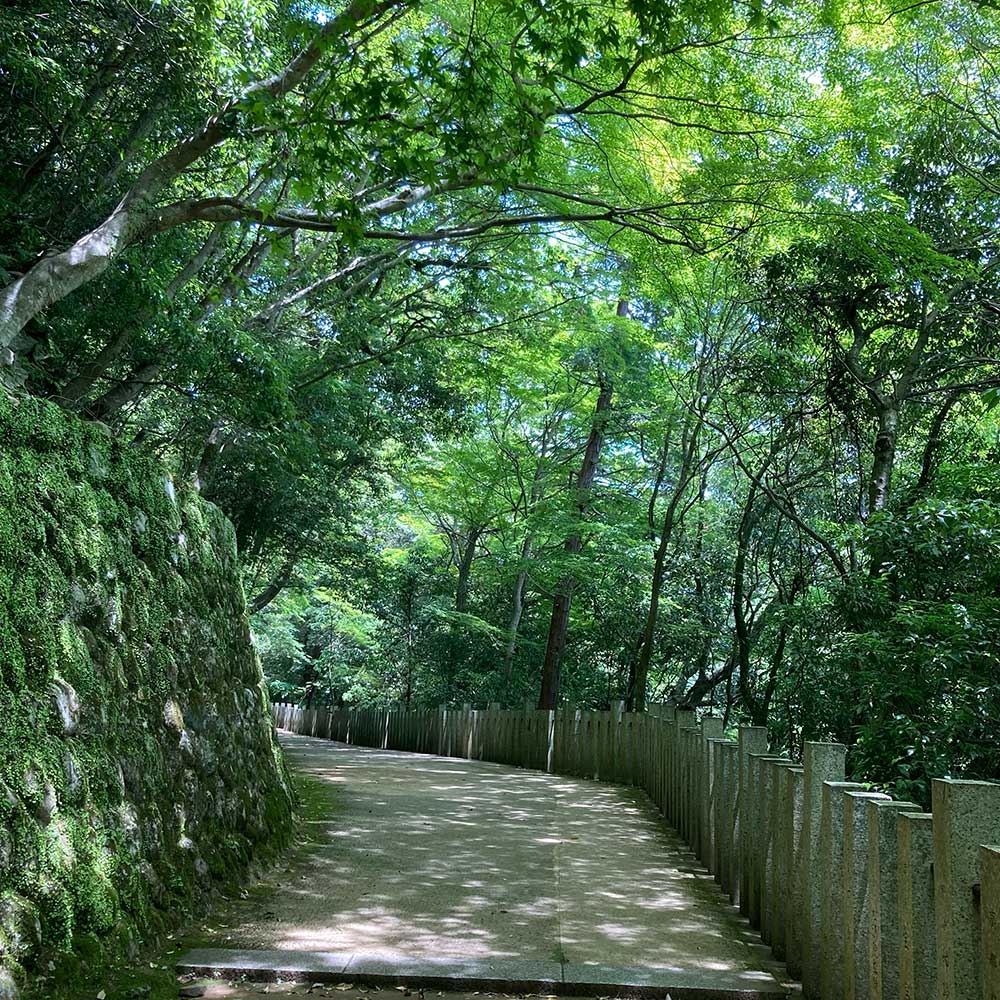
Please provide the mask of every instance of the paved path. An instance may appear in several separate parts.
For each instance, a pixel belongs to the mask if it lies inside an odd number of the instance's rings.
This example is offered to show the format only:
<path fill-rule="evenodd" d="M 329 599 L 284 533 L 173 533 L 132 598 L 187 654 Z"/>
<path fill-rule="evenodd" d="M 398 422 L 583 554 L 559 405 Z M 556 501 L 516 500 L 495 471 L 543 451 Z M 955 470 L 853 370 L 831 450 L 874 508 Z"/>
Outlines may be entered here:
<path fill-rule="evenodd" d="M 751 931 L 675 834 L 662 824 L 645 795 L 632 789 L 480 762 L 353 747 L 284 733 L 280 736 L 292 768 L 331 787 L 334 807 L 317 821 L 313 840 L 275 892 L 237 904 L 215 928 L 214 947 L 333 954 L 331 961 L 369 955 L 404 969 L 408 963 L 432 967 L 464 962 L 479 968 L 525 968 L 525 980 L 548 978 L 528 973 L 553 968 L 587 981 L 638 982 L 661 969 L 683 982 L 710 982 L 724 988 L 776 990 L 765 955 Z"/>

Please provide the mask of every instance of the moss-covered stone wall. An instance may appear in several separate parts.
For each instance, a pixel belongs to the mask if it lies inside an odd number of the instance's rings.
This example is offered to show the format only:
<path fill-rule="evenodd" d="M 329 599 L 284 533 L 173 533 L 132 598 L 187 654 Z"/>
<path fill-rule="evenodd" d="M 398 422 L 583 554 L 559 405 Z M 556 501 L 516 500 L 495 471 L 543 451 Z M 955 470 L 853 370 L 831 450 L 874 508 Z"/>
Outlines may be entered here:
<path fill-rule="evenodd" d="M 13 993 L 45 953 L 67 949 L 99 957 L 132 948 L 141 935 L 161 928 L 214 884 L 241 869 L 255 853 L 282 845 L 291 829 L 290 793 L 270 723 L 258 660 L 251 644 L 231 525 L 190 487 L 174 482 L 159 463 L 113 441 L 102 427 L 77 420 L 47 402 L 0 400 L 0 997 Z"/>

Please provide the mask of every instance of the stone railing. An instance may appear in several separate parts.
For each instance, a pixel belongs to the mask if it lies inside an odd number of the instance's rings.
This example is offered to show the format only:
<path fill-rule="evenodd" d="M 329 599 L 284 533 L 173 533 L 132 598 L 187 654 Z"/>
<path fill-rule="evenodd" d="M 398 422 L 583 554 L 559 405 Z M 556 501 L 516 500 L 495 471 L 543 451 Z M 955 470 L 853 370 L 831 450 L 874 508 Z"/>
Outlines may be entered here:
<path fill-rule="evenodd" d="M 725 738 L 722 719 L 654 706 L 654 713 L 473 709 L 328 711 L 273 705 L 276 725 L 291 732 L 363 746 L 483 760 L 642 787 L 794 977 L 801 980 L 807 1000 L 1000 1000 L 1000 845 L 1000 820 L 1000 784 L 944 779 L 932 782 L 932 812 L 845 781 L 845 746 L 806 742 L 802 762 L 771 754 L 765 727 L 739 727 L 737 739 Z"/>

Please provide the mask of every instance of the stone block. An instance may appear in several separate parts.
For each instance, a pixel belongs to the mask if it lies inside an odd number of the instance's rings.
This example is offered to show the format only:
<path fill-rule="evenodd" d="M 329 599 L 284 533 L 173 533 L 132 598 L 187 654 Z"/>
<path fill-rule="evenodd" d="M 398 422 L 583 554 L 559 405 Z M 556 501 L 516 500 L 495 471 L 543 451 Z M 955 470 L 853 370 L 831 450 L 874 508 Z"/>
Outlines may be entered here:
<path fill-rule="evenodd" d="M 779 856 L 779 876 L 785 884 L 783 953 L 775 952 L 777 958 L 784 960 L 791 975 L 798 980 L 802 977 L 803 902 L 802 877 L 800 862 L 802 846 L 802 837 L 804 770 L 801 766 L 785 766 L 783 770 L 782 801 L 782 844 Z"/>
<path fill-rule="evenodd" d="M 772 795 L 774 820 L 767 892 L 768 906 L 768 922 L 772 952 L 779 959 L 785 959 L 786 945 L 787 914 L 793 894 L 793 874 L 791 862 L 794 851 L 792 772 L 802 773 L 801 768 L 790 761 L 772 762 Z"/>
<path fill-rule="evenodd" d="M 736 845 L 734 840 L 737 824 L 737 805 L 739 750 L 738 743 L 730 741 L 724 745 L 722 765 L 724 794 L 726 803 L 726 811 L 723 817 L 723 828 L 721 838 L 721 857 L 722 887 L 731 900 L 735 900 L 738 887 L 734 884 L 734 875 L 737 870 L 737 865 L 735 857 Z"/>
<path fill-rule="evenodd" d="M 846 1000 L 868 1000 L 868 958 L 870 929 L 868 905 L 869 817 L 868 806 L 873 802 L 891 802 L 888 795 L 871 792 L 846 792 L 844 806 L 843 919 L 843 995 Z"/>
<path fill-rule="evenodd" d="M 897 832 L 898 863 L 897 881 L 900 933 L 899 964 L 899 1000 L 924 1000 L 934 995 L 936 980 L 936 963 L 933 862 L 933 816 L 929 813 L 904 813 L 899 816 Z"/>
<path fill-rule="evenodd" d="M 784 757 L 768 754 L 752 756 L 754 798 L 751 811 L 752 839 L 750 862 L 751 874 L 749 882 L 750 904 L 749 916 L 752 924 L 760 929 L 762 938 L 768 945 L 771 941 L 769 911 L 768 888 L 771 877 L 772 848 L 774 832 L 776 826 L 775 805 L 775 787 L 773 766 L 780 763 L 791 763 Z"/>
<path fill-rule="evenodd" d="M 737 902 L 742 913 L 749 914 L 749 879 L 748 858 L 752 837 L 752 829 L 750 821 L 751 806 L 753 799 L 750 759 L 751 754 L 765 753 L 767 749 L 767 727 L 740 727 L 738 733 L 738 745 L 739 749 L 737 803 L 738 816 L 734 839 L 737 870 L 734 874 L 737 888 Z"/>
<path fill-rule="evenodd" d="M 822 792 L 821 831 L 820 839 L 819 890 L 821 902 L 820 932 L 818 942 L 820 954 L 820 973 L 819 996 L 824 1000 L 844 1000 L 843 956 L 844 952 L 844 854 L 846 819 L 847 791 L 865 792 L 863 785 L 849 782 L 825 782 Z"/>

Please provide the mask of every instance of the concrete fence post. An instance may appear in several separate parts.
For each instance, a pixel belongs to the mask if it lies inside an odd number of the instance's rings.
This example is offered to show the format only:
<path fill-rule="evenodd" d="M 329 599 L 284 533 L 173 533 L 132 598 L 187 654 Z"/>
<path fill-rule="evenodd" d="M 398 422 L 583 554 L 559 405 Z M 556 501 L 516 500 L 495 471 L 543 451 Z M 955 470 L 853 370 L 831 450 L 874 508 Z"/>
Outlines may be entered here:
<path fill-rule="evenodd" d="M 749 789 L 751 796 L 749 818 L 750 849 L 748 857 L 748 886 L 749 918 L 752 925 L 758 928 L 765 943 L 771 943 L 766 900 L 774 823 L 772 787 L 772 764 L 791 762 L 784 757 L 768 753 L 750 754 Z"/>
<path fill-rule="evenodd" d="M 671 773 L 670 777 L 671 793 L 670 800 L 671 808 L 669 819 L 674 828 L 681 832 L 682 818 L 682 806 L 685 793 L 683 783 L 683 744 L 682 735 L 685 730 L 694 724 L 694 712 L 689 710 L 677 710 L 670 730 L 671 738 Z"/>
<path fill-rule="evenodd" d="M 723 755 L 723 793 L 726 805 L 722 835 L 722 886 L 732 902 L 736 900 L 738 891 L 738 866 L 736 858 L 737 844 L 736 839 L 738 815 L 738 777 L 740 754 L 739 744 L 733 740 L 724 744 Z"/>
<path fill-rule="evenodd" d="M 1000 1000 L 1000 846 L 983 845 L 980 849 L 980 887 L 982 994 L 983 1000 Z"/>
<path fill-rule="evenodd" d="M 664 706 L 662 710 L 659 724 L 656 731 L 657 759 L 659 794 L 659 804 L 664 817 L 668 817 L 670 786 L 670 738 L 673 731 L 676 709 L 672 706 Z"/>
<path fill-rule="evenodd" d="M 868 853 L 867 926 L 868 936 L 868 955 L 858 955 L 858 962 L 866 960 L 868 968 L 867 995 L 871 1000 L 899 1000 L 899 973 L 900 925 L 898 879 L 899 865 L 898 838 L 899 812 L 920 813 L 920 807 L 910 801 L 872 800 L 867 803 Z"/>
<path fill-rule="evenodd" d="M 776 957 L 783 957 L 785 952 L 785 917 L 788 901 L 791 896 L 792 882 L 789 860 L 791 851 L 790 838 L 788 771 L 796 766 L 790 759 L 783 758 L 769 762 L 767 766 L 767 786 L 769 822 L 769 849 L 765 859 L 762 920 L 767 932 L 766 940 Z"/>
<path fill-rule="evenodd" d="M 801 891 L 802 964 L 801 973 L 803 992 L 807 1000 L 816 1000 L 820 997 L 821 979 L 821 933 L 823 904 L 821 862 L 821 834 L 823 806 L 823 793 L 825 782 L 842 780 L 845 772 L 846 747 L 840 744 L 807 742 L 804 746 L 803 761 L 803 803 L 802 834 L 798 861 Z"/>
<path fill-rule="evenodd" d="M 737 889 L 737 900 L 741 913 L 749 914 L 749 876 L 748 861 L 753 832 L 750 822 L 751 800 L 750 755 L 764 753 L 767 749 L 767 731 L 765 727 L 755 727 L 741 726 L 738 731 L 738 741 L 739 755 L 737 777 L 737 819 L 734 837 L 736 868 L 734 885 Z"/>
<path fill-rule="evenodd" d="M 700 836 L 696 846 L 697 852 L 706 868 L 714 875 L 717 869 L 714 857 L 714 842 L 713 829 L 714 819 L 713 806 L 715 794 L 715 774 L 712 742 L 723 737 L 724 726 L 722 717 L 707 717 L 701 720 L 701 735 L 699 741 L 701 778 L 700 783 Z"/>
<path fill-rule="evenodd" d="M 679 808 L 678 821 L 678 829 L 682 837 L 686 842 L 690 843 L 690 823 L 689 818 L 692 789 L 691 788 L 690 759 L 691 735 L 695 730 L 692 724 L 679 729 L 678 753 L 680 777 L 678 803 Z"/>
<path fill-rule="evenodd" d="M 842 971 L 844 1000 L 868 1000 L 869 966 L 868 959 L 870 930 L 868 900 L 869 878 L 869 805 L 874 802 L 892 803 L 888 795 L 872 792 L 847 792 L 844 804 L 844 838 L 842 932 L 844 949 Z"/>
<path fill-rule="evenodd" d="M 708 740 L 709 756 L 709 768 L 711 779 L 710 810 L 710 870 L 713 874 L 717 883 L 724 888 L 724 858 L 726 850 L 726 830 L 731 810 L 731 801 L 726 770 L 728 749 L 733 745 L 731 741 L 721 738 Z"/>
<path fill-rule="evenodd" d="M 844 1000 L 846 991 L 843 973 L 845 888 L 845 857 L 847 792 L 864 793 L 864 786 L 854 782 L 825 782 L 823 788 L 820 852 L 820 888 L 822 900 L 819 948 L 821 953 L 820 997 L 824 1000 Z"/>
<path fill-rule="evenodd" d="M 932 783 L 932 804 L 934 847 L 934 874 L 937 968 L 937 1000 L 971 1000 L 982 995 L 980 909 L 974 888 L 979 882 L 980 846 L 1000 841 L 1000 784 L 964 780 L 936 779 Z"/>
<path fill-rule="evenodd" d="M 772 946 L 776 957 L 785 961 L 791 976 L 801 979 L 802 947 L 802 885 L 799 861 L 802 831 L 804 768 L 796 765 L 784 765 L 780 771 L 780 795 L 781 823 L 777 861 L 778 879 L 785 888 L 783 904 L 775 918 L 783 921 L 783 930 L 779 931 L 775 924 L 775 939 Z"/>
<path fill-rule="evenodd" d="M 897 832 L 898 864 L 897 883 L 900 928 L 899 951 L 899 1000 L 917 1000 L 933 996 L 936 985 L 936 962 L 933 861 L 933 816 L 929 813 L 902 813 L 899 817 Z"/>

